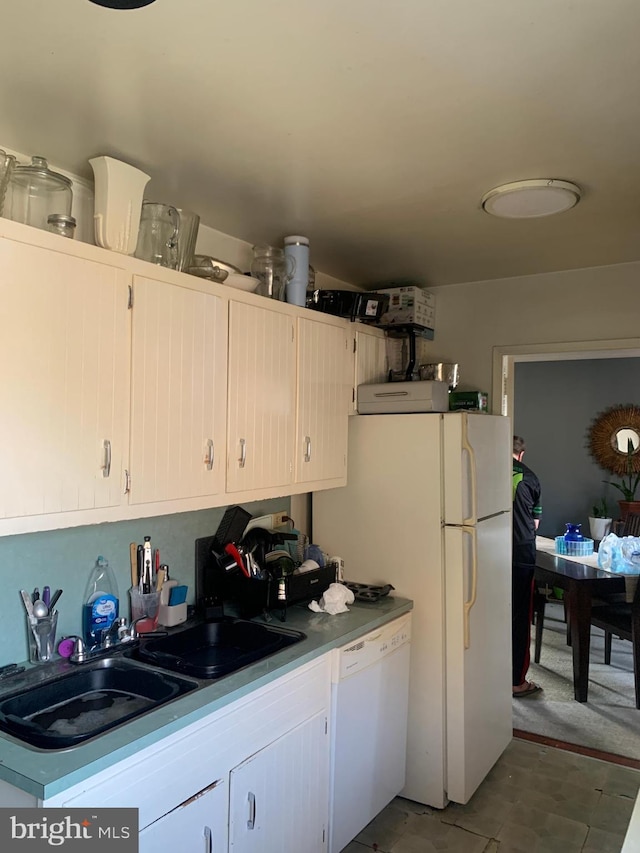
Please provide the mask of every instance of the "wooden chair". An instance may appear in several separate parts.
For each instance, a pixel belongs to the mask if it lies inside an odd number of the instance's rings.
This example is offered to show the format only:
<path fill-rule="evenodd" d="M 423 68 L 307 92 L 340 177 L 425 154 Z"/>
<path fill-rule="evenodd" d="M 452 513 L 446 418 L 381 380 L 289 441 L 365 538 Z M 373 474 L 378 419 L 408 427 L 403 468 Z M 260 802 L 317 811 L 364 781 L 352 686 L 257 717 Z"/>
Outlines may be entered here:
<path fill-rule="evenodd" d="M 544 625 L 545 609 L 547 601 L 547 594 L 540 589 L 537 585 L 534 585 L 533 600 L 533 622 L 535 626 L 534 661 L 536 663 L 540 662 L 543 629 Z M 566 637 L 567 645 L 571 646 L 570 624 L 569 624 L 566 592 L 563 598 L 564 616 L 564 620 L 566 624 Z"/>
<path fill-rule="evenodd" d="M 640 536 L 640 514 L 629 513 L 626 517 L 622 529 L 621 536 L 633 536 L 635 537 Z"/>
<path fill-rule="evenodd" d="M 592 607 L 591 624 L 602 629 L 605 633 L 605 648 L 604 661 L 606 665 L 611 663 L 611 648 L 612 636 L 615 635 L 632 643 L 635 692 L 635 706 L 640 710 L 640 583 L 637 582 L 632 603 L 616 604 L 607 603 Z"/>

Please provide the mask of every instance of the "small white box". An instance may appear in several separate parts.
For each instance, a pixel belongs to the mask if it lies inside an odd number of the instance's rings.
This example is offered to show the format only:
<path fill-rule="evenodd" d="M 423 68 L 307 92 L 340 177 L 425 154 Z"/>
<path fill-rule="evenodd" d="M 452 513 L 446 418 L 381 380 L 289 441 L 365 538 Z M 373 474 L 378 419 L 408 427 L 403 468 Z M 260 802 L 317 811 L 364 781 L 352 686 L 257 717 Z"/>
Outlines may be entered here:
<path fill-rule="evenodd" d="M 378 293 L 388 294 L 390 298 L 388 310 L 380 319 L 379 325 L 400 325 L 405 324 L 418 325 L 433 330 L 435 326 L 435 295 L 431 292 L 417 286 L 400 286 L 388 288 L 377 288 Z"/>

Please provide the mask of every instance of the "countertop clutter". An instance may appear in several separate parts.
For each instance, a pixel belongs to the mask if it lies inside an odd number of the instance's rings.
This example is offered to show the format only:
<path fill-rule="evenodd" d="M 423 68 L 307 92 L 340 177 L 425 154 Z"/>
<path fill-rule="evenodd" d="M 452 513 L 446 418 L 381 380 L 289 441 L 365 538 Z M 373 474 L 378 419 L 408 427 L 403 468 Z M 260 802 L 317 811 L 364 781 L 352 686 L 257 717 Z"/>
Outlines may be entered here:
<path fill-rule="evenodd" d="M 323 613 L 313 614 L 304 606 L 294 606 L 287 612 L 287 627 L 304 632 L 307 638 L 270 657 L 202 687 L 101 736 L 68 750 L 45 751 L 28 747 L 10 736 L 0 734 L 0 781 L 40 800 L 46 801 L 123 760 L 200 720 L 280 678 L 367 633 L 412 609 L 413 603 L 406 599 L 387 596 L 374 603 L 354 603 L 347 612 L 334 617 Z M 41 665 L 0 684 L 0 699 L 23 689 L 26 677 L 46 679 L 49 665 L 65 672 L 74 666 L 65 660 Z M 0 804 L 10 796 L 0 783 Z"/>

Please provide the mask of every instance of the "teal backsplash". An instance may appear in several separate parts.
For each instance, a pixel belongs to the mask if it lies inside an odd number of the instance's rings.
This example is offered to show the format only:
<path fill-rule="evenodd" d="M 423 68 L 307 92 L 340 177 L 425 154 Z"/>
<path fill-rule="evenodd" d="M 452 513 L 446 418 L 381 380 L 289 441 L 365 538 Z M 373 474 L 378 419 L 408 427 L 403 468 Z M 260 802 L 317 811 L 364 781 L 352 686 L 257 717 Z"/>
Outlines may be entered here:
<path fill-rule="evenodd" d="M 197 538 L 214 534 L 227 507 L 215 509 L 135 520 L 4 537 L 0 537 L 0 573 L 4 594 L 0 602 L 0 665 L 27 660 L 28 656 L 25 612 L 19 593 L 20 589 L 31 590 L 49 584 L 52 592 L 61 587 L 64 592 L 58 603 L 58 637 L 80 633 L 83 597 L 88 576 L 99 554 L 107 558 L 117 577 L 121 615 L 129 616 L 128 590 L 130 586 L 129 546 L 131 542 L 142 543 L 144 536 L 151 536 L 152 547 L 160 549 L 161 561 L 169 565 L 171 577 L 189 586 L 188 602 L 193 603 L 195 591 L 194 543 Z M 289 512 L 290 504 L 289 497 L 241 505 L 255 517 L 280 510 Z"/>

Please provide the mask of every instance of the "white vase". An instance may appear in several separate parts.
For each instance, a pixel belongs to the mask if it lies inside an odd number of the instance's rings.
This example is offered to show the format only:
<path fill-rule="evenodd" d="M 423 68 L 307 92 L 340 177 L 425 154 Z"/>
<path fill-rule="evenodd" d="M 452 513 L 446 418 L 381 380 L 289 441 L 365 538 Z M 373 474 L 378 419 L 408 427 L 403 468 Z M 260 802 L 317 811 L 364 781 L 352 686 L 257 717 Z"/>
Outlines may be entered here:
<path fill-rule="evenodd" d="M 96 243 L 101 247 L 127 255 L 132 255 L 136 248 L 144 190 L 151 177 L 138 169 L 124 162 L 108 156 L 100 156 L 89 160 L 94 172 L 95 182 L 94 221 Z"/>
<path fill-rule="evenodd" d="M 602 540 L 610 531 L 612 522 L 612 518 L 593 517 L 589 517 L 590 532 L 592 540 Z"/>

